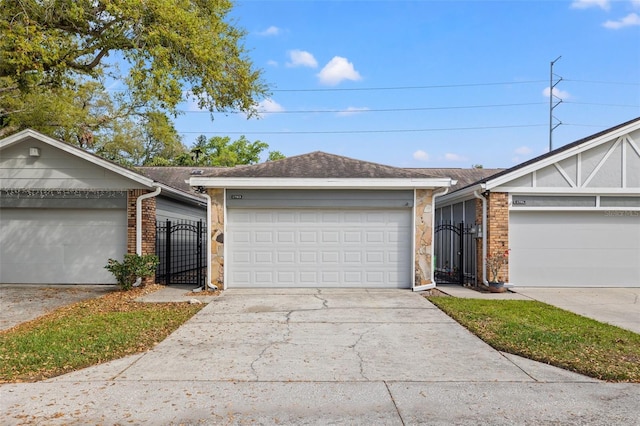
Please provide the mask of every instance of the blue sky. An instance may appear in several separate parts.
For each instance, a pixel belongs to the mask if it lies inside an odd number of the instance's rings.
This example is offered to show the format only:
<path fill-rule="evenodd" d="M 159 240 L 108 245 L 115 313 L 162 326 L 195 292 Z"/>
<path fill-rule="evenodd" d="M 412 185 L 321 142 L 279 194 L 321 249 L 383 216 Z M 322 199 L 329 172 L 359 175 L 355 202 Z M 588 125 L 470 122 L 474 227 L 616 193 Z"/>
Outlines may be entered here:
<path fill-rule="evenodd" d="M 554 116 L 563 123 L 553 132 L 553 148 L 558 147 L 636 117 L 640 116 L 640 0 L 512 1 L 258 1 L 238 1 L 232 15 L 238 25 L 247 31 L 245 43 L 255 67 L 262 69 L 272 95 L 261 104 L 261 119 L 248 119 L 242 114 L 215 114 L 214 119 L 190 103 L 183 106 L 184 112 L 176 121 L 176 127 L 188 147 L 199 134 L 266 141 L 270 148 L 291 156 L 318 150 L 399 167 L 469 167 L 475 163 L 490 167 L 508 167 L 546 152 L 549 145 L 549 63 L 560 56 L 553 73 L 562 78 L 553 92 L 564 101 L 554 109 Z"/>

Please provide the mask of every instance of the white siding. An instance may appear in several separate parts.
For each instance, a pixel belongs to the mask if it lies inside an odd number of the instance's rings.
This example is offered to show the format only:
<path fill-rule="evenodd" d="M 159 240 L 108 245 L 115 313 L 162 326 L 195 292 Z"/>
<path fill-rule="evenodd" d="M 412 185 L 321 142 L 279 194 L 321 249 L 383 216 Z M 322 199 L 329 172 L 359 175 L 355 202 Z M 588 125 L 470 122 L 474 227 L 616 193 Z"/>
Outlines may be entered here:
<path fill-rule="evenodd" d="M 60 150 L 48 144 L 32 139 L 11 146 L 2 150 L 0 158 L 0 188 L 39 188 L 72 189 L 118 189 L 143 188 L 143 186 L 118 174 L 98 166 L 73 155 Z M 29 150 L 32 146 L 40 149 L 40 157 L 29 157 Z"/>

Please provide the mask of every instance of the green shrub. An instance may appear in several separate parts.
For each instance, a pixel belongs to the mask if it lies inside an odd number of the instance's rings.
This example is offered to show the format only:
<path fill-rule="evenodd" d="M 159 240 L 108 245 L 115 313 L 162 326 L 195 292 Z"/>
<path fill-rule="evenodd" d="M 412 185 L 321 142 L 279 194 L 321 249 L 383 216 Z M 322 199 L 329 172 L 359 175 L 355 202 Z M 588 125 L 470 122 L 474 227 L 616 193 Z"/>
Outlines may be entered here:
<path fill-rule="evenodd" d="M 141 256 L 136 254 L 125 254 L 123 262 L 120 262 L 114 259 L 109 259 L 105 268 L 113 274 L 119 286 L 124 290 L 130 290 L 137 279 L 150 277 L 154 274 L 159 263 L 158 256 L 150 254 Z"/>

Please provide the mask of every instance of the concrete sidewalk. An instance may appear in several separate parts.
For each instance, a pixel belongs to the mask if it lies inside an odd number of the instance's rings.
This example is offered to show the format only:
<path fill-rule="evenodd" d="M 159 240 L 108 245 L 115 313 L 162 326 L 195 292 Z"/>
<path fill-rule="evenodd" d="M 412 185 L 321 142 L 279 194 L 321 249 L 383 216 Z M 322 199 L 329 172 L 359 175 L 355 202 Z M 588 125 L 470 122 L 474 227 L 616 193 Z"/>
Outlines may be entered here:
<path fill-rule="evenodd" d="M 449 318 L 419 294 L 403 290 L 302 289 L 298 290 L 227 290 L 153 350 L 42 382 L 29 384 L 7 384 L 0 386 L 0 401 L 4 424 L 123 424 L 406 424 L 637 424 L 640 385 L 606 383 L 494 350 Z"/>

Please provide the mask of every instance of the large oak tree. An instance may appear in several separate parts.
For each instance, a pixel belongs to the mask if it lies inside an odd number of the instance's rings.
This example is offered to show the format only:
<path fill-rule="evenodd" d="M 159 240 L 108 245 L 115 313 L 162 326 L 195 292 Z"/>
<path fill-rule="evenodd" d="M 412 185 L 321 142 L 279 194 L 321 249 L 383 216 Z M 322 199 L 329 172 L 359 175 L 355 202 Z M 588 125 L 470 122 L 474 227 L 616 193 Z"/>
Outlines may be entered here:
<path fill-rule="evenodd" d="M 266 95 L 267 88 L 247 55 L 243 42 L 245 34 L 229 17 L 233 4 L 226 0 L 4 0 L 0 4 L 0 136 L 25 127 L 31 127 L 125 163 L 138 164 L 150 161 L 154 156 L 173 155 L 184 149 L 170 119 L 178 113 L 178 105 L 188 98 L 195 99 L 200 107 L 211 112 L 242 111 L 249 116 L 255 115 L 257 102 Z M 123 90 L 107 91 L 104 84 L 118 82 Z"/>

